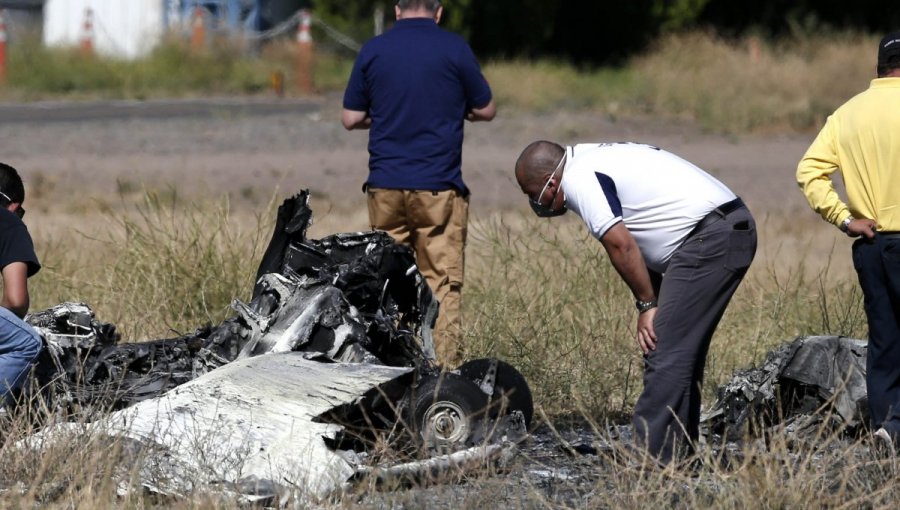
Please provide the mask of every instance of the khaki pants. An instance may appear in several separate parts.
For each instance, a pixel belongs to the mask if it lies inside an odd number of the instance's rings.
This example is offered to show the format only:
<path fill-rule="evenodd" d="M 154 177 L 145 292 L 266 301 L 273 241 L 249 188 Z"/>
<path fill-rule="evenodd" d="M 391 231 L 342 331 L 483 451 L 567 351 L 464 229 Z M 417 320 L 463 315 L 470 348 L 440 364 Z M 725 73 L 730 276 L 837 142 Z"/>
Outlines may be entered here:
<path fill-rule="evenodd" d="M 464 251 L 467 235 L 468 199 L 455 190 L 434 191 L 368 188 L 367 199 L 370 224 L 373 229 L 386 231 L 399 243 L 409 245 L 414 251 L 418 267 L 440 304 L 439 314 L 434 332 L 435 349 L 438 361 L 445 367 L 454 368 L 462 361 L 463 353 L 460 309 L 464 272 Z"/>

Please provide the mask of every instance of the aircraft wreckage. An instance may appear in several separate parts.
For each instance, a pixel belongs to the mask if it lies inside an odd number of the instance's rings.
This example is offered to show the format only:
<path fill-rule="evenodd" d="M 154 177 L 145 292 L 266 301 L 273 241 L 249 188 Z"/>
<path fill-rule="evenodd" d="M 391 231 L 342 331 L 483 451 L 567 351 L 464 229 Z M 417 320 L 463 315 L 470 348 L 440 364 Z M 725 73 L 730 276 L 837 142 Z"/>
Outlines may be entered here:
<path fill-rule="evenodd" d="M 866 365 L 867 341 L 838 336 L 808 336 L 795 339 L 770 351 L 762 364 L 758 367 L 737 371 L 729 382 L 718 388 L 716 401 L 702 417 L 703 424 L 709 434 L 719 436 L 726 440 L 734 440 L 749 435 L 764 434 L 766 429 L 776 425 L 789 425 L 814 416 L 828 418 L 837 426 L 852 431 L 863 430 L 867 427 L 869 416 L 866 389 Z"/>
<path fill-rule="evenodd" d="M 415 265 L 412 253 L 381 232 L 343 233 L 312 241 L 305 236 L 312 219 L 308 191 L 286 200 L 279 209 L 275 231 L 258 270 L 257 281 L 250 302 L 233 301 L 235 316 L 216 326 L 206 326 L 182 337 L 135 343 L 122 343 L 114 325 L 100 321 L 85 303 L 65 303 L 26 317 L 47 341 L 29 391 L 40 394 L 36 401 L 70 419 L 27 437 L 25 446 L 36 447 L 86 434 L 118 438 L 139 467 L 136 481 L 151 491 L 172 495 L 208 490 L 233 493 L 246 500 L 283 505 L 290 501 L 300 505 L 331 493 L 362 477 L 377 480 L 420 477 L 501 457 L 528 434 L 533 412 L 531 393 L 523 376 L 507 363 L 494 359 L 473 360 L 452 371 L 440 371 L 434 362 L 431 329 L 439 307 Z M 865 342 L 842 337 L 801 337 L 770 352 L 761 366 L 740 371 L 718 390 L 718 399 L 702 416 L 704 434 L 713 445 L 767 432 L 772 427 L 826 414 L 841 426 L 858 429 L 868 421 L 865 394 Z M 377 442 L 392 446 L 400 461 L 384 467 L 369 450 Z M 123 491 L 133 479 L 132 470 L 123 470 Z"/>
<path fill-rule="evenodd" d="M 86 433 L 112 436 L 133 447 L 142 486 L 164 494 L 177 495 L 210 487 L 230 491 L 254 500 L 301 501 L 325 496 L 357 477 L 413 476 L 498 456 L 526 435 L 534 411 L 527 382 L 516 369 L 499 359 L 475 359 L 451 371 L 441 371 L 434 361 L 431 331 L 439 307 L 415 264 L 412 252 L 381 232 L 342 233 L 315 240 L 305 237 L 312 218 L 308 190 L 284 201 L 279 209 L 274 234 L 261 262 L 250 302 L 232 301 L 235 317 L 181 337 L 137 343 L 121 343 L 114 325 L 99 321 L 85 303 L 66 303 L 26 317 L 46 340 L 30 391 L 40 393 L 40 401 L 71 420 L 45 428 L 24 441 L 33 445 Z M 408 462 L 380 469 L 363 462 L 376 436 L 400 452 L 428 452 L 436 457 L 417 461 L 414 453 Z"/>

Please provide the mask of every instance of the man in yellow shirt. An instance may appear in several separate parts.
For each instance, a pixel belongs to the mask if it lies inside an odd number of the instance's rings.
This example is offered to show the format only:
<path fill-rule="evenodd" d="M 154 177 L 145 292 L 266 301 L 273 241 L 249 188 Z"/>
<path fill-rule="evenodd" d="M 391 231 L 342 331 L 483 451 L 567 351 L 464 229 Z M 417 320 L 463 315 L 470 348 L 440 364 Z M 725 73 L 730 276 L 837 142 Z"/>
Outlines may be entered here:
<path fill-rule="evenodd" d="M 875 436 L 896 445 L 900 437 L 900 30 L 884 36 L 879 45 L 876 77 L 866 90 L 849 100 L 832 114 L 798 165 L 797 180 L 811 207 L 826 220 L 857 240 L 853 244 L 853 261 L 863 293 L 869 331 L 867 362 L 867 390 L 873 428 L 878 428 Z M 846 204 L 836 192 L 830 176 L 840 170 L 847 193 Z"/>

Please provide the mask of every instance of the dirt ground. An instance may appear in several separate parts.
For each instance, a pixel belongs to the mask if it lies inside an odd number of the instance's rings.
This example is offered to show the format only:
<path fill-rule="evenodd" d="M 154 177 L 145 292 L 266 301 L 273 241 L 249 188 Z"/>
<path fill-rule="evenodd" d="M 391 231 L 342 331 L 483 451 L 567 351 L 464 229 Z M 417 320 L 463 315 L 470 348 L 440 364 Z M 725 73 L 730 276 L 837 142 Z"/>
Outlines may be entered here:
<path fill-rule="evenodd" d="M 246 196 L 278 189 L 283 195 L 305 186 L 319 195 L 352 204 L 362 202 L 361 185 L 366 175 L 366 132 L 346 132 L 339 124 L 339 97 L 333 95 L 310 100 L 314 110 L 303 114 L 253 113 L 161 118 L 77 119 L 53 122 L 44 120 L 5 122 L 0 117 L 0 159 L 22 169 L 28 184 L 102 196 L 125 186 L 143 183 L 153 188 L 175 183 L 181 189 Z M 790 210 L 806 208 L 793 183 L 793 172 L 813 134 L 734 137 L 708 133 L 686 122 L 612 119 L 584 111 L 553 112 L 538 114 L 501 109 L 495 122 L 467 124 L 463 174 L 473 193 L 474 213 L 521 206 L 523 201 L 512 181 L 512 166 L 520 150 L 532 140 L 549 138 L 566 144 L 596 141 L 637 141 L 651 143 L 676 153 L 716 175 L 743 196 L 753 211 Z M 32 204 L 32 207 L 53 209 L 51 204 Z"/>
<path fill-rule="evenodd" d="M 260 212 L 274 198 L 280 199 L 307 187 L 313 192 L 316 223 L 310 233 L 316 235 L 367 228 L 362 184 L 366 176 L 367 132 L 346 132 L 339 123 L 340 98 L 337 94 L 306 100 L 284 100 L 284 114 L 271 106 L 243 111 L 224 109 L 205 115 L 158 115 L 65 117 L 65 121 L 48 121 L 41 114 L 28 121 L 28 112 L 18 112 L 14 121 L 0 117 L 0 159 L 22 170 L 29 194 L 29 222 L 39 234 L 86 221 L 69 215 L 119 202 L 119 195 L 138 194 L 144 189 L 174 189 L 183 197 L 230 195 L 233 205 Z M 652 119 L 616 119 L 586 111 L 557 111 L 534 114 L 501 108 L 492 123 L 467 124 L 463 160 L 464 177 L 473 194 L 471 214 L 474 221 L 501 212 L 526 211 L 525 202 L 512 177 L 513 162 L 527 143 L 546 138 L 566 144 L 599 141 L 634 141 L 650 143 L 683 156 L 722 180 L 745 200 L 760 225 L 760 249 L 755 266 L 777 265 L 785 257 L 816 257 L 823 266 L 831 256 L 833 267 L 849 268 L 849 245 L 837 230 L 829 227 L 810 211 L 794 181 L 795 166 L 816 133 L 732 136 L 708 132 L 689 122 Z M 57 104 L 35 106 L 32 112 L 51 111 Z M 142 111 L 153 112 L 152 103 Z"/>

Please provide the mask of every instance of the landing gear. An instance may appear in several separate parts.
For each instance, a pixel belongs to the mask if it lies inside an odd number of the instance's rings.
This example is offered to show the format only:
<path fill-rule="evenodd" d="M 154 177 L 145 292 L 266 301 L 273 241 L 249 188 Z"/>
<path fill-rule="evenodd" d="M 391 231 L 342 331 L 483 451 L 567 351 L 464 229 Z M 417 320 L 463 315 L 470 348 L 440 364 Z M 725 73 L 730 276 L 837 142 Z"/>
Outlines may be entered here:
<path fill-rule="evenodd" d="M 454 371 L 423 375 L 409 393 L 407 420 L 415 442 L 426 450 L 442 452 L 504 439 L 516 441 L 525 436 L 532 420 L 534 408 L 531 392 L 523 376 L 509 364 L 495 359 L 477 359 L 466 363 Z"/>
<path fill-rule="evenodd" d="M 444 452 L 472 445 L 488 404 L 488 397 L 472 382 L 460 375 L 448 372 L 444 372 L 437 375 L 427 376 L 420 380 L 412 395 L 410 402 L 411 418 L 411 427 L 416 441 L 424 448 L 431 451 Z"/>
<path fill-rule="evenodd" d="M 491 358 L 471 360 L 458 368 L 460 375 L 476 384 L 490 399 L 490 416 L 493 420 L 519 410 L 523 416 L 526 428 L 530 429 L 534 411 L 532 394 L 526 380 L 519 371 L 504 361 Z"/>

